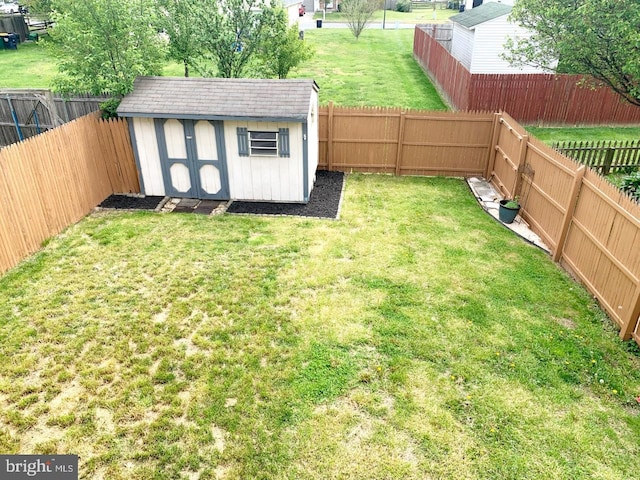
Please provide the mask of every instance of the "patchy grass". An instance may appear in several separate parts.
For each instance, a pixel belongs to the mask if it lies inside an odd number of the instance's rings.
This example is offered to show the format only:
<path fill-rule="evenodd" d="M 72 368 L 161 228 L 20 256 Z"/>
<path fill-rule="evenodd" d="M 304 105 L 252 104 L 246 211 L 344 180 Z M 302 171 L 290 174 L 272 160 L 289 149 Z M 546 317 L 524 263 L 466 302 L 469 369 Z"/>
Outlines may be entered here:
<path fill-rule="evenodd" d="M 392 106 L 431 110 L 446 110 L 446 107 L 429 80 L 413 58 L 413 30 L 364 30 L 357 42 L 348 29 L 321 29 L 305 31 L 305 37 L 315 49 L 315 57 L 291 73 L 290 77 L 313 77 L 320 86 L 320 103 L 325 104 L 332 100 L 336 105 L 353 106 Z"/>
<path fill-rule="evenodd" d="M 527 131 L 546 143 L 551 144 L 555 142 L 570 141 L 584 141 L 588 142 L 595 141 L 623 141 L 632 140 L 636 141 L 640 140 L 640 127 L 610 127 L 602 126 L 600 127 L 568 127 L 562 128 L 548 127 L 526 127 Z"/>
<path fill-rule="evenodd" d="M 614 328 L 588 294 L 538 250 L 525 243 L 483 213 L 461 180 L 361 175 L 349 175 L 341 221 L 272 217 L 137 214 L 94 214 L 49 242 L 41 251 L 0 279 L 0 350 L 7 361 L 0 363 L 0 450 L 6 453 L 79 453 L 81 478 L 138 479 L 351 478 L 355 479 L 634 478 L 640 468 L 640 363 L 636 344 L 619 342 Z"/>

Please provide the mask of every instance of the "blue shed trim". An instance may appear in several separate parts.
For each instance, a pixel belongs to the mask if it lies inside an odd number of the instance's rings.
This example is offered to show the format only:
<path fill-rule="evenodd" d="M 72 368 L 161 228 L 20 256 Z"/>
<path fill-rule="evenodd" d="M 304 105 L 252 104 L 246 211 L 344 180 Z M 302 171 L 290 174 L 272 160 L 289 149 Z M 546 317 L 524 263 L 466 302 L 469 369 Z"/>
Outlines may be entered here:
<path fill-rule="evenodd" d="M 187 157 L 185 162 L 189 172 L 190 176 L 191 189 L 192 189 L 198 198 L 204 198 L 200 186 L 200 181 L 196 181 L 196 178 L 199 177 L 199 173 L 196 168 L 194 160 L 198 159 L 197 146 L 195 140 L 195 130 L 193 122 L 182 122 L 182 132 L 184 137 L 186 153 Z"/>
<path fill-rule="evenodd" d="M 278 137 L 278 148 L 279 152 L 278 153 L 279 157 L 290 157 L 290 145 L 289 132 L 289 128 L 279 128 Z"/>
<path fill-rule="evenodd" d="M 303 122 L 302 125 L 303 154 L 303 197 L 305 202 L 309 202 L 309 192 L 310 188 L 309 183 L 309 163 L 308 140 L 308 126 L 307 122 Z"/>
<path fill-rule="evenodd" d="M 131 141 L 133 149 L 134 155 L 139 181 L 141 193 L 145 195 L 144 179 L 142 173 L 141 165 L 139 157 L 137 140 L 136 139 L 135 130 L 132 118 L 127 118 L 127 122 Z"/>
<path fill-rule="evenodd" d="M 249 146 L 248 133 L 248 129 L 244 127 L 237 127 L 236 131 L 237 133 L 238 155 L 242 157 L 249 157 Z"/>
<path fill-rule="evenodd" d="M 219 170 L 221 178 L 221 189 L 224 193 L 220 194 L 226 199 L 230 199 L 230 189 L 228 172 L 227 161 L 227 152 L 224 131 L 224 123 L 220 121 L 212 121 L 215 130 L 217 151 L 218 153 Z"/>

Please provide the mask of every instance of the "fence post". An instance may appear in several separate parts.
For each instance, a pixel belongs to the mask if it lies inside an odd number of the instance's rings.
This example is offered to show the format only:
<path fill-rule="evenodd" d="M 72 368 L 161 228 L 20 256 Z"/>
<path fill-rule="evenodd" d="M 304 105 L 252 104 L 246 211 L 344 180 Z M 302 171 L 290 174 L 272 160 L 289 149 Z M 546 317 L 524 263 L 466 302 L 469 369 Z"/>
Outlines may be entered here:
<path fill-rule="evenodd" d="M 628 340 L 636 326 L 638 319 L 640 315 L 640 283 L 636 287 L 634 295 L 635 300 L 633 307 L 621 328 L 619 336 L 623 340 Z"/>
<path fill-rule="evenodd" d="M 333 102 L 329 102 L 328 109 L 328 132 L 327 151 L 327 155 L 328 171 L 333 171 L 333 123 L 334 107 Z"/>
<path fill-rule="evenodd" d="M 518 165 L 516 173 L 516 178 L 513 191 L 512 197 L 514 198 L 519 195 L 522 188 L 522 177 L 524 170 L 526 162 L 526 156 L 528 145 L 529 136 L 525 134 L 521 136 L 521 142 L 518 159 Z"/>
<path fill-rule="evenodd" d="M 612 147 L 610 142 L 608 149 L 607 147 L 607 149 L 604 162 L 602 169 L 602 175 L 608 175 L 612 164 L 615 152 L 615 148 Z"/>
<path fill-rule="evenodd" d="M 568 234 L 569 226 L 576 208 L 580 190 L 582 185 L 582 180 L 584 176 L 586 169 L 585 165 L 580 165 L 575 172 L 574 182 L 570 194 L 570 198 L 563 220 L 560 235 L 557 241 L 555 250 L 552 257 L 554 262 L 559 262 L 562 256 L 562 251 Z"/>
<path fill-rule="evenodd" d="M 495 162 L 496 150 L 497 145 L 499 140 L 499 130 L 501 126 L 500 118 L 501 114 L 498 112 L 494 113 L 493 127 L 491 136 L 489 144 L 489 149 L 484 178 L 489 181 L 492 174 Z"/>
<path fill-rule="evenodd" d="M 396 177 L 401 175 L 402 153 L 404 137 L 405 121 L 405 111 L 401 111 L 400 115 L 400 119 L 398 137 L 397 153 L 396 158 L 395 173 Z"/>

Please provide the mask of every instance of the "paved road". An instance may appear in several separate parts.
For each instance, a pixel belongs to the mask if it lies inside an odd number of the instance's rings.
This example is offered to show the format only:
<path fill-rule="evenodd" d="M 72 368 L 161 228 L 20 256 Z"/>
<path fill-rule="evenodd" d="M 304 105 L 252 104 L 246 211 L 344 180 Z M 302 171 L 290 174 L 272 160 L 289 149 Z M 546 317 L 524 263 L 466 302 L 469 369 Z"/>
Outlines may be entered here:
<path fill-rule="evenodd" d="M 307 30 L 312 30 L 317 28 L 317 23 L 312 13 L 308 13 L 301 17 L 299 21 L 300 30 L 306 31 Z M 399 29 L 413 29 L 416 24 L 395 22 L 387 21 L 384 28 L 388 30 Z M 322 28 L 334 29 L 337 28 L 348 28 L 348 23 L 343 23 L 323 22 Z M 372 29 L 382 29 L 382 22 L 372 22 L 366 27 Z"/>

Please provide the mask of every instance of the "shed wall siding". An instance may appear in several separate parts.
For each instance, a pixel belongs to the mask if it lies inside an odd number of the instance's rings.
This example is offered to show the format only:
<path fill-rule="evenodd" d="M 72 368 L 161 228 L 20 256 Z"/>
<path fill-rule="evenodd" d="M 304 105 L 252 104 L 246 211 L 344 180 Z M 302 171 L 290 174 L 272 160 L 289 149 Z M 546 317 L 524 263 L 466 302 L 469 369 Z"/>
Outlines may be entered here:
<path fill-rule="evenodd" d="M 136 141 L 138 158 L 140 163 L 141 174 L 143 178 L 144 192 L 145 195 L 153 195 L 164 196 L 165 192 L 156 135 L 155 131 L 154 120 L 150 118 L 134 118 L 133 123 Z"/>
<path fill-rule="evenodd" d="M 298 123 L 254 122 L 225 121 L 224 126 L 227 156 L 227 166 L 231 199 L 248 201 L 303 202 L 303 177 L 302 126 Z M 290 157 L 266 156 L 245 156 L 241 157 L 238 153 L 237 127 L 243 127 L 251 131 L 276 131 L 280 128 L 289 128 L 290 148 Z"/>
<path fill-rule="evenodd" d="M 508 21 L 508 16 L 507 15 L 476 25 L 471 62 L 469 69 L 471 74 L 516 74 L 549 73 L 539 68 L 531 66 L 516 67 L 512 66 L 505 60 L 501 58 L 501 54 L 505 51 L 504 46 L 507 38 L 522 39 L 531 37 L 532 32 Z"/>
<path fill-rule="evenodd" d="M 451 52 L 452 56 L 462 63 L 469 71 L 471 67 L 473 47 L 474 43 L 474 31 L 468 29 L 454 22 L 451 46 Z"/>

